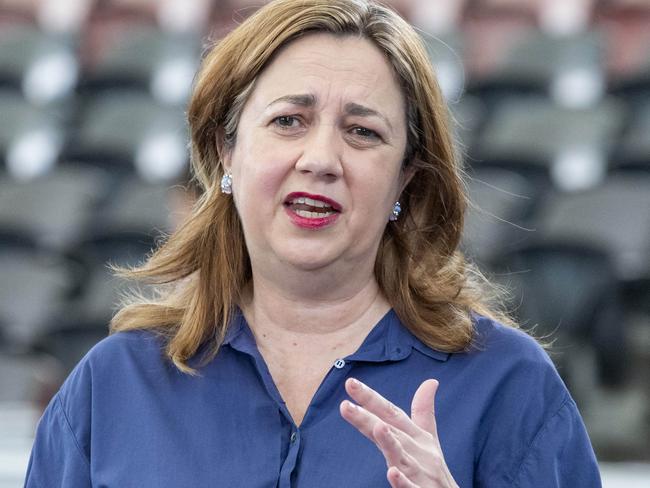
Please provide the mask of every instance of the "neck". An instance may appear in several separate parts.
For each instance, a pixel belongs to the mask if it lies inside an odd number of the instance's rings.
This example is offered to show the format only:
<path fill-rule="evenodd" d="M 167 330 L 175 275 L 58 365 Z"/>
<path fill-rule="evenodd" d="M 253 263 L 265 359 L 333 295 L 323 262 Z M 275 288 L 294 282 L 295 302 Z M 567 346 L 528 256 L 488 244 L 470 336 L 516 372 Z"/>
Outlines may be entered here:
<path fill-rule="evenodd" d="M 262 273 L 253 273 L 253 282 L 241 307 L 260 347 L 287 344 L 302 346 L 332 344 L 359 343 L 391 307 L 381 292 L 371 270 L 362 273 L 346 273 L 348 280 L 331 280 L 325 270 L 296 272 L 278 279 L 270 279 Z"/>

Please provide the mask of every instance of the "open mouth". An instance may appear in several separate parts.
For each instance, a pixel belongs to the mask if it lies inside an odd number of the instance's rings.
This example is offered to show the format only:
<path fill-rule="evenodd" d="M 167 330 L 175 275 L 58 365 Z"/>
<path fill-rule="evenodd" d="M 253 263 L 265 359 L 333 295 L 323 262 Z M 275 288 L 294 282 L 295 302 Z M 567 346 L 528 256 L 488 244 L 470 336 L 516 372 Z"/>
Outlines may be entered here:
<path fill-rule="evenodd" d="M 287 198 L 284 204 L 297 215 L 303 218 L 310 219 L 320 219 L 329 217 L 341 212 L 341 206 L 337 203 L 325 197 L 313 195 L 309 195 L 302 193 L 291 193 Z"/>

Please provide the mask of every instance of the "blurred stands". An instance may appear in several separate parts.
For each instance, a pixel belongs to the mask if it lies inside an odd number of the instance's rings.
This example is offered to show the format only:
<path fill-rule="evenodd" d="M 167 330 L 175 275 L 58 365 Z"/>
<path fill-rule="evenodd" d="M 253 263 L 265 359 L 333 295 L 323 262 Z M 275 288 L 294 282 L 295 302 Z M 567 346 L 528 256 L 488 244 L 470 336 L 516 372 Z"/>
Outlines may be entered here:
<path fill-rule="evenodd" d="M 392 3 L 421 30 L 454 119 L 471 201 L 462 248 L 494 281 L 515 287 L 509 302 L 520 323 L 554 342 L 549 350 L 580 405 L 601 459 L 650 459 L 650 171 L 650 0 L 447 0 L 443 2 L 402 0 Z M 0 343 L 3 392 L 15 392 L 15 400 L 42 403 L 55 384 L 97 340 L 104 336 L 123 285 L 109 273 L 106 263 L 136 264 L 155 246 L 156 239 L 176 226 L 179 186 L 188 171 L 187 130 L 183 115 L 193 76 L 205 47 L 255 10 L 258 0 L 0 0 Z M 46 381 L 25 378 L 8 370 L 20 364 L 58 364 Z"/>

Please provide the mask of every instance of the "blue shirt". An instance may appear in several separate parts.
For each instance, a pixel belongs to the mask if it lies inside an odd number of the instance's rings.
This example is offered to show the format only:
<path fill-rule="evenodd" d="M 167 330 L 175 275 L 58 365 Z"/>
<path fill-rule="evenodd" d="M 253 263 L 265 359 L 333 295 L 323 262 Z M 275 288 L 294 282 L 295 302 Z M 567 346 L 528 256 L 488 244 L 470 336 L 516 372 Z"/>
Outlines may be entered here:
<path fill-rule="evenodd" d="M 376 325 L 357 352 L 334 363 L 315 394 L 299 428 L 294 424 L 257 348 L 252 334 L 241 313 L 236 317 L 217 356 L 194 377 L 180 372 L 162 355 L 163 341 L 151 332 L 129 332 L 112 335 L 95 346 L 78 365 L 48 406 L 39 424 L 26 479 L 27 488 L 79 487 L 112 488 L 246 487 L 254 488 L 387 487 L 386 464 L 378 448 L 339 416 L 339 403 L 346 398 L 343 380 L 353 375 L 408 412 L 415 389 L 427 378 L 437 378 L 440 383 L 435 405 L 440 442 L 448 467 L 460 487 L 548 487 L 595 488 L 601 486 L 596 460 L 578 410 L 545 352 L 527 334 L 483 318 L 476 318 L 476 346 L 467 352 L 450 354 L 430 349 L 408 331 L 392 310 Z"/>

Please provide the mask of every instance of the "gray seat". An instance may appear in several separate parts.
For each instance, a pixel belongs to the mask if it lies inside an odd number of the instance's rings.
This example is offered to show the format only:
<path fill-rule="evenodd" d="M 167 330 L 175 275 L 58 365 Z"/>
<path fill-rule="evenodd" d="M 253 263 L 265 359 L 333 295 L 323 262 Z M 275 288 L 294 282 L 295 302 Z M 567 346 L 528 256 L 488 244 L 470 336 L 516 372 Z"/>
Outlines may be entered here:
<path fill-rule="evenodd" d="M 139 232 L 149 235 L 158 235 L 172 231 L 170 200 L 170 189 L 168 185 L 162 184 L 150 184 L 138 178 L 125 178 L 116 185 L 110 196 L 96 215 L 94 228 L 107 234 L 114 232 Z"/>
<path fill-rule="evenodd" d="M 523 34 L 516 36 L 501 55 L 500 61 L 487 73 L 474 79 L 471 90 L 480 92 L 485 96 L 506 92 L 535 93 L 548 96 L 556 101 L 560 105 L 570 107 L 585 107 L 597 103 L 605 94 L 604 53 L 604 38 L 596 31 L 562 36 L 551 36 L 532 29 Z"/>
<path fill-rule="evenodd" d="M 90 39 L 96 38 L 101 41 L 101 49 L 88 50 L 82 78 L 82 91 L 101 90 L 108 88 L 138 88 L 143 91 L 149 91 L 159 102 L 174 105 L 183 105 L 189 96 L 192 80 L 200 59 L 200 46 L 199 37 L 194 35 L 171 35 L 149 24 L 139 23 L 131 29 L 124 28 L 128 24 L 112 22 L 96 22 L 90 26 Z"/>
<path fill-rule="evenodd" d="M 107 91 L 92 97 L 88 97 L 79 115 L 78 124 L 65 152 L 65 159 L 73 161 L 82 161 L 106 167 L 113 171 L 133 172 L 137 170 L 140 176 L 150 181 L 172 181 L 180 177 L 186 170 L 189 155 L 187 149 L 187 131 L 182 111 L 165 107 L 154 100 L 151 96 L 130 90 Z"/>
<path fill-rule="evenodd" d="M 116 310 L 119 302 L 125 292 L 129 290 L 130 284 L 115 276 L 110 268 L 111 265 L 122 266 L 128 266 L 140 264 L 155 245 L 156 234 L 143 232 L 125 232 L 98 235 L 86 241 L 73 251 L 73 255 L 77 261 L 83 265 L 85 278 L 81 287 L 81 292 L 74 301 L 68 304 L 70 311 L 67 322 L 75 324 L 96 324 L 91 327 L 105 327 Z"/>
<path fill-rule="evenodd" d="M 49 173 L 36 179 L 23 182 L 6 177 L 0 180 L 0 232 L 25 235 L 44 246 L 56 249 L 64 249 L 79 240 L 86 230 L 95 209 L 109 189 L 109 178 L 106 173 L 96 168 L 84 167 L 58 167 Z"/>
<path fill-rule="evenodd" d="M 38 350 L 57 360 L 64 375 L 67 375 L 74 367 L 93 346 L 108 335 L 108 322 L 94 323 L 80 321 L 76 322 L 70 321 L 63 326 L 48 330 L 38 337 L 35 347 Z"/>
<path fill-rule="evenodd" d="M 47 255 L 25 250 L 0 248 L 0 268 L 2 272 L 2 280 L 0 280 L 0 321 L 5 325 L 5 334 L 9 343 L 28 345 L 39 333 L 51 326 L 62 311 L 66 299 L 78 284 L 78 272 L 72 264 L 54 255 Z"/>
<path fill-rule="evenodd" d="M 63 365 L 66 371 L 70 370 L 93 345 L 107 335 L 109 322 L 116 311 L 122 296 L 131 289 L 132 285 L 115 276 L 109 265 L 135 265 L 141 262 L 154 245 L 154 236 L 135 232 L 123 232 L 94 237 L 82 244 L 70 254 L 83 270 L 83 276 L 75 294 L 60 307 L 49 326 L 40 330 L 39 334 L 33 337 L 32 346 L 57 358 Z"/>
<path fill-rule="evenodd" d="M 0 403 L 30 403 L 44 407 L 60 385 L 64 377 L 64 371 L 61 364 L 51 356 L 35 353 L 24 353 L 0 351 Z"/>
<path fill-rule="evenodd" d="M 468 182 L 468 192 L 471 203 L 466 216 L 463 238 L 463 247 L 466 253 L 473 261 L 487 266 L 502 254 L 518 247 L 532 236 L 533 231 L 528 228 L 528 220 L 535 207 L 539 196 L 531 183 L 515 172 L 493 168 L 485 168 L 472 171 L 471 178 Z"/>
<path fill-rule="evenodd" d="M 636 169 L 650 172 L 650 103 L 646 99 L 634 108 L 632 119 L 622 138 L 619 149 L 612 163 L 613 168 L 632 169 Z"/>
<path fill-rule="evenodd" d="M 571 368 L 578 367 L 572 360 L 575 352 L 582 345 L 587 344 L 595 353 L 599 382 L 610 386 L 620 384 L 626 379 L 626 339 L 625 316 L 622 304 L 622 290 L 614 265 L 607 251 L 588 245 L 576 244 L 560 241 L 541 241 L 524 246 L 502 258 L 498 275 L 513 292 L 510 298 L 511 308 L 521 324 L 531 329 L 535 335 L 551 345 L 549 351 L 569 385 L 575 372 Z"/>
<path fill-rule="evenodd" d="M 0 33 L 0 81 L 5 84 L 21 90 L 29 100 L 39 103 L 50 103 L 63 100 L 72 95 L 77 82 L 76 74 L 78 69 L 77 62 L 73 47 L 63 39 L 46 33 L 38 29 L 36 25 L 28 23 L 3 23 Z"/>
<path fill-rule="evenodd" d="M 18 178 L 27 179 L 44 173 L 51 169 L 58 159 L 63 146 L 65 134 L 63 123 L 66 119 L 66 111 L 58 108 L 45 108 L 36 106 L 28 102 L 19 92 L 5 89 L 0 89 L 0 140 L 0 160 L 4 159 L 8 170 Z"/>
<path fill-rule="evenodd" d="M 573 189 L 585 188 L 598 183 L 607 171 L 607 158 L 615 143 L 623 125 L 626 112 L 623 103 L 614 99 L 606 99 L 597 106 L 583 109 L 569 109 L 556 106 L 546 98 L 533 96 L 529 97 L 513 97 L 502 101 L 489 118 L 474 148 L 474 157 L 485 164 L 505 166 L 523 172 L 546 173 L 558 187 Z"/>
<path fill-rule="evenodd" d="M 570 193 L 558 193 L 546 199 L 536 218 L 538 232 L 545 238 L 601 247 L 611 253 L 619 278 L 631 281 L 650 276 L 650 175 L 624 174 L 610 175 L 602 185 L 584 192 Z"/>

